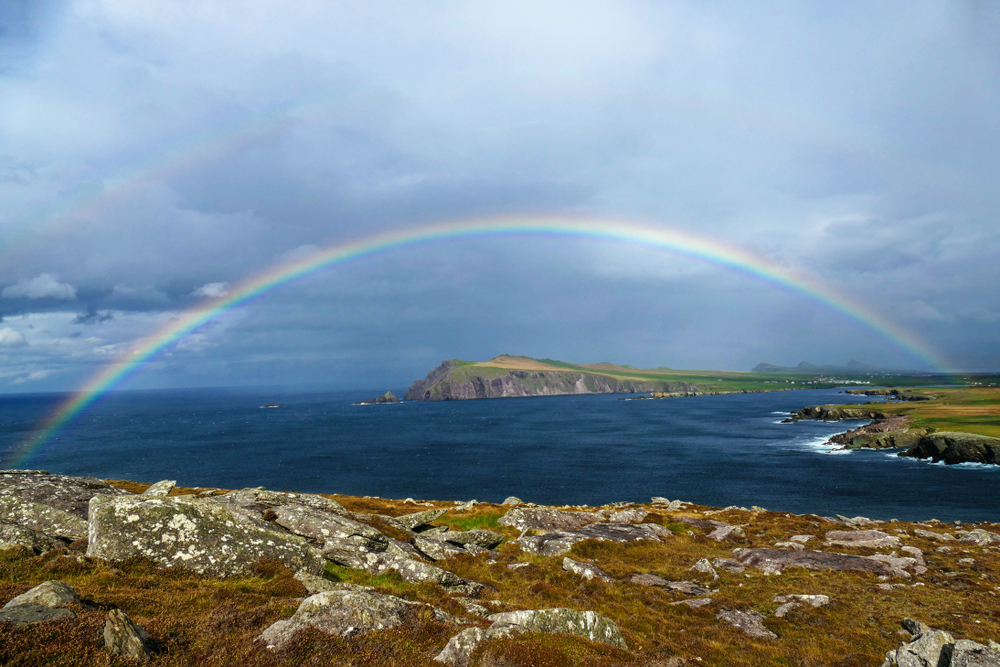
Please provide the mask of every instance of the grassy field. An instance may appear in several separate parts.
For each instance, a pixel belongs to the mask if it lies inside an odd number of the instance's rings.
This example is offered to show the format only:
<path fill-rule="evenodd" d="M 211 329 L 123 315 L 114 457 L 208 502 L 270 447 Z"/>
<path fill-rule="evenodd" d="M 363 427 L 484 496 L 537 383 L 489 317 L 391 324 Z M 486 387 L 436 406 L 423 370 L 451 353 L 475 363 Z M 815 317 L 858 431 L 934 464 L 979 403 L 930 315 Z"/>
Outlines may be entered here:
<path fill-rule="evenodd" d="M 1000 387 L 934 387 L 922 389 L 915 393 L 933 396 L 933 400 L 908 402 L 891 402 L 880 408 L 883 412 L 907 416 L 913 426 L 934 429 L 938 431 L 954 431 L 974 433 L 996 437 L 1000 437 Z"/>
<path fill-rule="evenodd" d="M 471 664 L 486 667 L 726 665 L 868 666 L 881 664 L 885 652 L 901 644 L 900 620 L 910 616 L 960 637 L 981 641 L 1000 638 L 1000 548 L 949 542 L 950 550 L 938 550 L 942 543 L 914 535 L 914 528 L 957 531 L 956 525 L 889 522 L 877 527 L 925 551 L 929 571 L 886 591 L 877 586 L 883 582 L 871 574 L 793 569 L 772 577 L 750 568 L 743 574 L 721 573 L 718 582 L 689 568 L 701 558 L 728 557 L 734 547 L 768 547 L 793 535 L 816 534 L 810 546 L 819 549 L 825 532 L 843 528 L 814 516 L 734 509 L 718 512 L 694 505 L 674 513 L 646 506 L 652 512 L 645 521 L 665 525 L 676 534 L 669 541 L 620 544 L 589 541 L 576 544 L 568 556 L 597 564 L 617 580 L 613 583 L 586 580 L 561 568 L 562 557 L 531 556 L 505 541 L 494 560 L 466 555 L 440 562 L 448 570 L 491 586 L 481 601 L 498 611 L 560 607 L 595 611 L 617 622 L 629 647 L 626 651 L 572 636 L 532 634 L 480 645 Z M 100 638 L 106 611 L 119 607 L 150 633 L 155 665 L 439 665 L 431 660 L 460 628 L 425 617 L 410 625 L 345 639 L 305 630 L 283 651 L 272 653 L 254 640 L 270 623 L 291 616 L 305 590 L 279 562 L 260 562 L 249 578 L 216 579 L 136 560 L 114 564 L 60 550 L 39 556 L 15 548 L 0 553 L 0 603 L 48 579 L 59 579 L 74 585 L 87 606 L 75 605 L 76 618 L 18 627 L 0 623 L 0 665 L 134 665 L 105 653 Z M 430 604 L 472 623 L 485 626 L 438 585 L 407 583 L 396 575 L 373 577 L 365 572 L 329 565 L 328 579 L 376 586 L 380 591 Z M 719 590 L 710 606 L 699 609 L 670 604 L 686 597 L 676 592 L 633 584 L 627 580 L 635 572 L 651 572 L 672 580 L 693 580 Z M 508 508 L 483 503 L 467 511 L 450 510 L 438 523 L 462 529 L 485 527 L 516 539 L 518 531 L 495 523 Z M 779 637 L 773 640 L 755 639 L 715 619 L 717 609 L 755 609 L 769 616 L 764 624 Z M 680 516 L 711 518 L 745 526 L 741 543 L 717 543 L 704 537 L 707 531 L 678 522 Z M 829 595 L 830 606 L 797 610 L 782 618 L 774 618 L 775 596 L 789 593 Z M 413 511 L 413 505 L 391 500 L 331 496 L 352 510 L 397 515 Z M 859 555 L 876 553 L 869 549 L 846 549 Z M 507 568 L 513 563 L 528 563 L 515 571 Z M 1000 525 L 981 526 L 998 532 Z M 132 491 L 147 485 L 129 484 Z"/>

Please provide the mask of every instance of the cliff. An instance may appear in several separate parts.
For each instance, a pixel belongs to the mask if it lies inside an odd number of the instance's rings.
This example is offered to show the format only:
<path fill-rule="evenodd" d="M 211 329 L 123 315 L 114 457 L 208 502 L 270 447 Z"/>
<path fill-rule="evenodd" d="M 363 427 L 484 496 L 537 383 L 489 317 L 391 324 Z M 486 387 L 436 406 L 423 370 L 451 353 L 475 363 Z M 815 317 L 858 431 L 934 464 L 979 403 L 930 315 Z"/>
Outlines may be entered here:
<path fill-rule="evenodd" d="M 447 360 L 427 374 L 426 379 L 415 381 L 405 393 L 404 400 L 458 400 L 580 394 L 606 394 L 652 392 L 690 392 L 703 391 L 702 387 L 688 382 L 623 376 L 619 373 L 605 373 L 586 370 L 561 370 L 549 364 L 525 358 L 504 355 L 483 364 L 458 360 Z M 510 367 L 518 363 L 529 368 Z"/>

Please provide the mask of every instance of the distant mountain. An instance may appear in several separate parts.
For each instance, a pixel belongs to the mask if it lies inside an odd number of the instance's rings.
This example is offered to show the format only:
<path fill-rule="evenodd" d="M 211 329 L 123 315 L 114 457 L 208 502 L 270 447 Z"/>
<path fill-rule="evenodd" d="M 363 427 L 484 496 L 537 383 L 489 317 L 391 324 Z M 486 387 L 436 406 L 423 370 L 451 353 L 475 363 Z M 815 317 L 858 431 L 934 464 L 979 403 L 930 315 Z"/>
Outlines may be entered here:
<path fill-rule="evenodd" d="M 882 368 L 851 359 L 845 366 L 827 365 L 818 365 L 803 361 L 794 367 L 785 367 L 762 362 L 753 368 L 751 372 L 762 373 L 800 374 L 864 375 L 877 373 L 909 374 L 914 375 L 925 374 L 920 371 Z"/>

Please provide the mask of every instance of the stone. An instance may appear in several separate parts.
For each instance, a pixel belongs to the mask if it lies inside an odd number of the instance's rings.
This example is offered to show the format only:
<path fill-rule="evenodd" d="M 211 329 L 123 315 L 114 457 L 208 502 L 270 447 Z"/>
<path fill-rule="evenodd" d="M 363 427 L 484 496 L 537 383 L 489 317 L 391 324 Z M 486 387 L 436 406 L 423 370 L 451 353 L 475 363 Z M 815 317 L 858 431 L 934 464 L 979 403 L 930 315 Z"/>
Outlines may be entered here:
<path fill-rule="evenodd" d="M 466 629 L 451 638 L 443 650 L 433 660 L 454 667 L 468 667 L 471 654 L 480 643 L 488 639 L 509 638 L 528 631 L 525 627 L 516 625 L 496 623 L 488 629 L 475 627 Z"/>
<path fill-rule="evenodd" d="M 86 538 L 88 533 L 87 522 L 75 515 L 53 506 L 10 495 L 0 495 L 0 516 L 4 516 L 4 521 L 42 534 L 52 538 L 61 538 L 71 541 Z"/>
<path fill-rule="evenodd" d="M 392 571 L 398 572 L 403 579 L 412 583 L 431 582 L 450 589 L 462 591 L 473 597 L 478 597 L 485 588 L 483 584 L 465 579 L 453 573 L 436 566 L 397 554 L 384 552 L 362 554 L 358 555 L 358 559 L 352 563 L 345 566 L 357 569 L 363 569 L 373 575 L 380 575 Z M 331 557 L 325 552 L 326 558 Z"/>
<path fill-rule="evenodd" d="M 266 510 L 288 505 L 297 505 L 347 516 L 352 514 L 335 501 L 316 494 L 282 492 L 272 491 L 259 487 L 231 491 L 225 494 L 210 497 L 212 501 L 227 504 L 235 505 L 254 512 L 259 518 Z"/>
<path fill-rule="evenodd" d="M 148 496 L 168 496 L 176 485 L 176 480 L 163 480 L 151 485 L 141 495 Z"/>
<path fill-rule="evenodd" d="M 718 542 L 727 541 L 737 541 L 746 537 L 742 527 L 731 525 L 725 525 L 717 528 L 710 533 L 709 532 L 708 538 Z"/>
<path fill-rule="evenodd" d="M 323 543 L 331 539 L 354 538 L 372 551 L 384 551 L 388 545 L 388 538 L 375 528 L 346 517 L 300 505 L 285 505 L 276 507 L 271 510 L 276 516 L 274 523 L 285 528 L 294 534 L 313 539 Z"/>
<path fill-rule="evenodd" d="M 326 541 L 322 549 L 322 554 L 324 558 L 340 565 L 354 569 L 365 569 L 369 562 L 368 558 L 369 554 L 382 553 L 384 549 L 374 549 L 370 547 L 371 541 L 363 536 L 356 535 L 342 538 L 332 538 Z"/>
<path fill-rule="evenodd" d="M 719 590 L 707 588 L 693 581 L 672 581 L 650 573 L 638 573 L 631 576 L 630 581 L 635 584 L 650 587 L 658 587 L 673 590 L 688 595 L 699 596 L 715 594 Z"/>
<path fill-rule="evenodd" d="M 323 632 L 342 637 L 350 637 L 401 625 L 409 621 L 415 608 L 425 606 L 408 602 L 397 597 L 373 592 L 343 590 L 322 592 L 306 597 L 290 619 L 277 621 L 266 629 L 258 638 L 270 649 L 278 649 L 284 646 L 300 628 L 313 627 Z"/>
<path fill-rule="evenodd" d="M 502 534 L 492 531 L 484 529 L 476 529 L 464 531 L 451 531 L 435 535 L 430 539 L 438 539 L 462 546 L 474 545 L 484 549 L 493 549 L 502 543 L 505 537 Z"/>
<path fill-rule="evenodd" d="M 21 546 L 26 547 L 40 553 L 51 549 L 66 546 L 63 542 L 35 530 L 4 521 L 0 521 L 0 550 Z"/>
<path fill-rule="evenodd" d="M 91 499 L 87 556 L 115 561 L 141 556 L 168 567 L 179 566 L 213 576 L 248 575 L 250 566 L 262 558 L 278 559 L 289 569 L 319 573 L 323 567 L 322 555 L 303 538 L 285 533 L 267 522 L 250 520 L 211 500 L 180 496 L 172 497 L 116 496 L 98 495 Z"/>
<path fill-rule="evenodd" d="M 658 505 L 669 505 L 671 501 L 668 498 L 655 496 L 651 498 L 651 504 Z"/>
<path fill-rule="evenodd" d="M 939 431 L 924 435 L 915 446 L 899 454 L 899 456 L 915 457 L 920 459 L 929 458 L 935 463 L 942 461 L 949 465 L 968 462 L 994 464 L 1000 463 L 1000 438 L 970 433 Z"/>
<path fill-rule="evenodd" d="M 959 538 L 959 541 L 979 546 L 986 546 L 994 542 L 1000 542 L 1000 535 L 978 528 L 967 532 Z"/>
<path fill-rule="evenodd" d="M 790 549 L 797 550 L 804 550 L 805 546 L 798 542 L 793 542 L 790 541 L 786 542 L 776 542 L 773 547 L 780 548 Z"/>
<path fill-rule="evenodd" d="M 614 622 L 592 611 L 579 611 L 566 608 L 554 608 L 537 610 L 523 610 L 493 614 L 488 617 L 495 624 L 520 626 L 531 632 L 540 632 L 558 634 L 572 634 L 581 636 L 593 641 L 600 642 L 624 649 L 627 647 L 619 629 Z"/>
<path fill-rule="evenodd" d="M 943 542 L 951 541 L 955 541 L 955 537 L 948 533 L 939 533 L 918 528 L 914 530 L 914 533 L 919 536 Z"/>
<path fill-rule="evenodd" d="M 304 571 L 299 571 L 293 577 L 301 583 L 310 595 L 322 592 L 341 590 L 374 590 L 369 587 L 341 582 L 334 582 L 317 575 Z"/>
<path fill-rule="evenodd" d="M 24 501 L 46 505 L 70 514 L 84 521 L 88 518 L 88 502 L 96 494 L 113 495 L 133 495 L 100 479 L 89 477 L 75 477 L 50 474 L 46 471 L 29 471 L 5 470 L 0 472 L 0 496 L 14 496 Z"/>
<path fill-rule="evenodd" d="M 951 667 L 1000 667 L 1000 650 L 971 641 L 962 639 L 955 642 L 952 654 Z"/>
<path fill-rule="evenodd" d="M 719 570 L 721 570 L 735 574 L 740 574 L 745 572 L 746 567 L 740 562 L 731 558 L 716 558 L 712 560 L 713 566 Z"/>
<path fill-rule="evenodd" d="M 920 635 L 910 642 L 904 644 L 894 652 L 887 653 L 887 662 L 894 667 L 936 667 L 949 664 L 948 658 L 955 640 L 949 633 L 942 631 L 932 631 Z M 894 653 L 891 660 L 889 656 Z"/>
<path fill-rule="evenodd" d="M 569 551 L 575 543 L 590 539 L 623 543 L 643 540 L 662 541 L 673 536 L 669 530 L 657 524 L 628 524 L 594 523 L 575 531 L 556 530 L 537 536 L 525 536 L 513 541 L 525 551 L 545 556 L 562 555 Z"/>
<path fill-rule="evenodd" d="M 925 561 L 923 557 L 923 551 L 916 547 L 909 546 L 905 546 L 900 549 L 905 553 L 907 553 L 920 565 L 926 565 Z"/>
<path fill-rule="evenodd" d="M 924 623 L 907 617 L 903 619 L 902 624 L 903 628 L 914 638 L 932 632 L 932 629 Z"/>
<path fill-rule="evenodd" d="M 776 596 L 773 601 L 780 604 L 791 602 L 798 602 L 809 605 L 816 608 L 830 604 L 830 599 L 827 595 L 819 594 L 787 594 Z"/>
<path fill-rule="evenodd" d="M 779 573 L 787 567 L 800 567 L 813 570 L 826 569 L 869 572 L 881 576 L 899 576 L 899 571 L 888 564 L 869 558 L 844 554 L 806 550 L 800 551 L 763 548 L 734 549 L 733 556 L 746 566 L 750 566 L 771 574 Z"/>
<path fill-rule="evenodd" d="M 695 571 L 710 575 L 714 581 L 719 578 L 719 576 L 712 564 L 708 560 L 703 558 L 696 562 L 690 569 L 691 571 Z"/>
<path fill-rule="evenodd" d="M 815 535 L 804 534 L 802 535 L 795 535 L 789 538 L 789 541 L 798 542 L 802 544 L 807 544 L 810 540 L 815 538 Z"/>
<path fill-rule="evenodd" d="M 64 618 L 74 618 L 75 614 L 71 611 L 63 608 L 55 608 L 44 605 L 34 604 L 25 604 L 8 608 L 0 609 L 0 623 L 9 621 L 16 625 L 22 625 Z"/>
<path fill-rule="evenodd" d="M 611 523 L 641 523 L 650 513 L 646 510 L 639 508 L 632 508 L 613 513 L 607 520 Z"/>
<path fill-rule="evenodd" d="M 60 607 L 73 602 L 78 602 L 80 598 L 72 586 L 58 580 L 49 580 L 12 599 L 4 605 L 4 609 L 10 608 L 22 605 L 39 605 L 54 608 Z"/>
<path fill-rule="evenodd" d="M 766 617 L 760 612 L 755 610 L 735 610 L 721 609 L 716 614 L 717 619 L 734 626 L 742 630 L 751 637 L 763 639 L 776 639 L 777 635 L 768 629 L 763 625 L 763 621 Z"/>
<path fill-rule="evenodd" d="M 827 546 L 835 546 L 859 548 L 897 548 L 901 546 L 901 541 L 899 537 L 889 535 L 883 532 L 874 530 L 857 531 L 831 531 L 826 533 L 825 537 Z"/>
<path fill-rule="evenodd" d="M 672 606 L 684 605 L 693 608 L 700 608 L 709 605 L 714 601 L 710 598 L 692 598 L 694 599 L 683 600 L 675 602 L 669 603 Z"/>
<path fill-rule="evenodd" d="M 428 557 L 436 561 L 455 557 L 460 555 L 470 553 L 465 549 L 442 539 L 429 539 L 418 535 L 414 539 L 414 544 L 417 549 Z"/>
<path fill-rule="evenodd" d="M 420 526 L 426 525 L 439 518 L 448 511 L 445 509 L 431 509 L 396 517 L 385 517 L 386 522 L 393 526 L 403 530 L 413 530 Z"/>
<path fill-rule="evenodd" d="M 514 506 L 522 504 L 523 502 L 521 499 L 513 496 L 509 496 L 503 501 L 502 505 L 509 506 Z"/>
<path fill-rule="evenodd" d="M 502 526 L 510 526 L 522 531 L 531 530 L 558 530 L 571 531 L 603 520 L 605 515 L 598 513 L 565 511 L 545 508 L 533 508 L 515 507 L 509 511 L 498 520 L 498 524 Z"/>
<path fill-rule="evenodd" d="M 453 596 L 453 599 L 464 607 L 466 611 L 473 615 L 485 618 L 491 613 L 488 608 L 475 599 L 462 596 Z"/>
<path fill-rule="evenodd" d="M 148 636 L 142 628 L 133 624 L 125 612 L 119 609 L 108 612 L 103 633 L 106 648 L 113 654 L 145 661 L 149 660 L 149 652 L 145 645 Z"/>
<path fill-rule="evenodd" d="M 567 571 L 571 572 L 580 576 L 586 580 L 598 579 L 607 583 L 611 583 L 615 580 L 609 574 L 597 566 L 591 563 L 581 562 L 565 557 L 562 562 L 562 568 Z"/>

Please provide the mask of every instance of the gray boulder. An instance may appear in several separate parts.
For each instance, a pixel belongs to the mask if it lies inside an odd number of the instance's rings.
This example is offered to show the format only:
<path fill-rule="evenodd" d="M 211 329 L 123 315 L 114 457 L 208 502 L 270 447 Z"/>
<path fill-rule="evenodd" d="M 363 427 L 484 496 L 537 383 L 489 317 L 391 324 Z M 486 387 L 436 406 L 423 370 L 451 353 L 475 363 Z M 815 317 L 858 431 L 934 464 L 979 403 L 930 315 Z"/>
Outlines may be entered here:
<path fill-rule="evenodd" d="M 1000 667 L 1000 648 L 993 646 L 987 646 L 965 639 L 955 641 L 952 656 L 951 667 Z"/>
<path fill-rule="evenodd" d="M 598 579 L 607 583 L 613 583 L 614 579 L 606 572 L 597 566 L 591 563 L 581 562 L 565 557 L 562 562 L 562 568 L 567 571 L 571 572 L 580 576 L 586 580 Z"/>
<path fill-rule="evenodd" d="M 391 526 L 404 530 L 413 530 L 421 526 L 427 525 L 436 520 L 446 513 L 447 509 L 432 509 L 396 517 L 379 517 L 384 521 Z"/>
<path fill-rule="evenodd" d="M 660 541 L 673 537 L 669 530 L 657 524 L 632 524 L 594 523 L 575 531 L 554 530 L 538 536 L 525 536 L 513 541 L 525 551 L 545 556 L 562 555 L 568 552 L 575 543 L 590 539 L 623 543 L 644 540 Z"/>
<path fill-rule="evenodd" d="M 545 508 L 514 507 L 498 520 L 498 525 L 513 527 L 521 531 L 532 530 L 574 530 L 581 527 L 604 520 L 604 515 L 599 513 L 565 511 Z"/>
<path fill-rule="evenodd" d="M 617 523 L 640 523 L 651 513 L 641 508 L 632 508 L 613 513 L 608 519 L 608 522 Z"/>
<path fill-rule="evenodd" d="M 880 531 L 872 530 L 860 530 L 856 531 L 832 531 L 825 533 L 826 544 L 830 546 L 842 546 L 860 548 L 897 548 L 901 546 L 900 538 Z"/>
<path fill-rule="evenodd" d="M 87 520 L 89 500 L 96 494 L 113 495 L 133 495 L 122 489 L 115 487 L 104 481 L 93 477 L 75 477 L 50 474 L 46 471 L 37 471 L 2 470 L 0 474 L 0 496 L 13 496 L 21 500 L 49 506 L 70 514 L 82 520 Z"/>
<path fill-rule="evenodd" d="M 779 573 L 788 567 L 799 567 L 815 570 L 825 569 L 868 572 L 882 576 L 900 576 L 901 571 L 888 564 L 869 558 L 844 554 L 805 550 L 801 551 L 764 548 L 745 548 L 733 550 L 733 556 L 744 565 L 757 568 L 767 573 Z M 906 572 L 901 572 L 905 576 L 909 576 Z"/>
<path fill-rule="evenodd" d="M 436 561 L 456 557 L 456 556 L 469 553 L 466 549 L 455 545 L 442 539 L 429 539 L 418 535 L 414 540 L 414 544 L 417 549 L 428 557 Z"/>
<path fill-rule="evenodd" d="M 313 627 L 325 633 L 343 637 L 350 637 L 401 625 L 414 619 L 414 611 L 428 606 L 409 602 L 393 596 L 372 592 L 352 590 L 341 590 L 317 593 L 305 599 L 290 619 L 278 621 L 266 628 L 259 638 L 270 649 L 281 649 L 300 628 Z M 434 609 L 434 615 L 444 621 L 447 617 Z"/>
<path fill-rule="evenodd" d="M 141 495 L 148 496 L 168 496 L 176 485 L 176 480 L 163 480 L 153 484 L 144 491 Z"/>
<path fill-rule="evenodd" d="M 496 532 L 484 529 L 476 529 L 465 531 L 451 531 L 444 533 L 438 533 L 429 539 L 444 540 L 453 544 L 463 546 L 474 545 L 484 549 L 493 549 L 503 542 L 504 536 Z"/>
<path fill-rule="evenodd" d="M 349 512 L 341 505 L 335 501 L 316 494 L 282 492 L 267 490 L 262 487 L 248 488 L 234 491 L 218 496 L 212 496 L 210 500 L 221 503 L 235 505 L 254 512 L 257 516 L 261 516 L 266 510 L 288 505 L 296 505 L 338 514 L 345 516 L 351 516 Z"/>
<path fill-rule="evenodd" d="M 673 590 L 687 595 L 700 596 L 715 594 L 718 590 L 705 587 L 693 581 L 672 581 L 651 573 L 637 573 L 630 576 L 630 582 L 639 585 L 650 587 L 658 587 Z"/>
<path fill-rule="evenodd" d="M 948 667 L 955 639 L 948 633 L 943 631 L 932 631 L 917 636 L 911 642 L 905 643 L 898 649 L 887 653 L 883 667 Z"/>
<path fill-rule="evenodd" d="M 0 514 L 6 522 L 41 533 L 52 538 L 62 538 L 72 541 L 87 537 L 87 522 L 74 514 L 50 505 L 35 502 L 11 495 L 0 495 Z"/>
<path fill-rule="evenodd" d="M 943 542 L 955 541 L 955 537 L 949 533 L 940 533 L 918 528 L 914 529 L 914 533 L 919 536 Z"/>
<path fill-rule="evenodd" d="M 16 625 L 22 625 L 64 618 L 74 618 L 75 614 L 70 610 L 62 608 L 55 608 L 37 604 L 26 604 L 8 608 L 0 609 L 0 623 L 9 621 Z"/>
<path fill-rule="evenodd" d="M 145 643 L 149 636 L 144 629 L 133 624 L 125 612 L 119 609 L 108 612 L 103 633 L 106 648 L 113 654 L 129 658 L 134 658 L 144 661 L 149 661 L 150 655 Z"/>
<path fill-rule="evenodd" d="M 495 624 L 520 626 L 529 631 L 559 634 L 574 634 L 599 642 L 625 649 L 627 647 L 618 627 L 614 622 L 592 611 L 580 611 L 564 608 L 516 611 L 493 614 L 488 617 Z"/>
<path fill-rule="evenodd" d="M 740 526 L 730 525 L 724 525 L 716 528 L 708 534 L 708 538 L 718 542 L 727 541 L 737 541 L 745 537 L 745 533 Z"/>
<path fill-rule="evenodd" d="M 283 527 L 291 532 L 323 543 L 331 539 L 355 538 L 356 542 L 363 543 L 371 551 L 384 551 L 388 545 L 388 538 L 375 528 L 337 514 L 300 505 L 284 505 L 275 507 L 271 510 L 276 516 L 274 523 Z"/>
<path fill-rule="evenodd" d="M 124 497 L 98 495 L 91 499 L 88 556 L 110 560 L 122 560 L 138 556 L 145 557 L 167 567 L 180 566 L 211 576 L 230 576 L 247 574 L 250 566 L 262 558 L 278 559 L 292 570 L 303 570 L 319 573 L 324 563 L 321 554 L 301 537 L 285 533 L 265 522 L 249 520 L 219 503 L 187 497 L 168 498 L 135 496 Z"/>
<path fill-rule="evenodd" d="M 4 605 L 4 609 L 10 608 L 22 605 L 40 605 L 53 608 L 61 607 L 72 602 L 79 602 L 79 597 L 73 587 L 63 582 L 55 580 L 49 580 L 12 599 Z"/>
<path fill-rule="evenodd" d="M 471 654 L 480 643 L 488 639 L 509 638 L 527 632 L 526 628 L 518 625 L 502 624 L 496 623 L 487 629 L 475 627 L 466 629 L 451 638 L 443 650 L 436 656 L 434 660 L 453 667 L 468 667 Z"/>
<path fill-rule="evenodd" d="M 716 558 L 712 560 L 713 566 L 719 570 L 734 574 L 741 574 L 745 572 L 746 566 L 739 561 L 732 558 Z"/>
<path fill-rule="evenodd" d="M 0 550 L 21 546 L 40 552 L 44 552 L 51 549 L 65 546 L 63 542 L 37 531 L 4 521 L 0 521 Z"/>
<path fill-rule="evenodd" d="M 769 630 L 763 625 L 763 621 L 766 617 L 760 612 L 755 610 L 735 610 L 721 609 L 716 614 L 717 619 L 734 626 L 742 630 L 751 637 L 763 639 L 773 639 L 778 638 L 776 634 Z"/>

